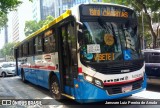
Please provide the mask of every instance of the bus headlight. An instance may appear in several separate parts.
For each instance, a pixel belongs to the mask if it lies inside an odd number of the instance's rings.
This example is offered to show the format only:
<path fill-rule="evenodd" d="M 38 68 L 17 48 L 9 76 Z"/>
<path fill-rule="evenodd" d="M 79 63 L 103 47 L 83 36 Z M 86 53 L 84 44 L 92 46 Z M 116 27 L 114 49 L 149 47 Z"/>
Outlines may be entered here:
<path fill-rule="evenodd" d="M 85 78 L 87 81 L 92 82 L 93 81 L 93 77 L 86 75 Z"/>
<path fill-rule="evenodd" d="M 103 84 L 102 81 L 98 79 L 93 77 L 86 74 L 84 74 L 84 79 L 89 82 L 99 87 L 103 88 Z"/>

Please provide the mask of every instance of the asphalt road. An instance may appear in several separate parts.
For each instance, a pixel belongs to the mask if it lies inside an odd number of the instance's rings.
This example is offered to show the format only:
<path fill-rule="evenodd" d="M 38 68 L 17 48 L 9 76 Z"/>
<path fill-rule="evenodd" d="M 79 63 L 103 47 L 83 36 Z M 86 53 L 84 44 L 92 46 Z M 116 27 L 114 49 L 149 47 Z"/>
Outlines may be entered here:
<path fill-rule="evenodd" d="M 29 82 L 24 84 L 21 80 L 21 78 L 17 76 L 15 77 L 8 77 L 4 78 L 0 77 L 0 99 L 45 99 L 45 104 L 49 103 L 54 105 L 46 105 L 40 106 L 42 105 L 32 106 L 23 106 L 19 105 L 13 106 L 4 106 L 6 105 L 0 106 L 0 108 L 39 108 L 78 108 L 87 107 L 85 108 L 91 107 L 95 107 L 99 108 L 103 107 L 114 108 L 148 108 L 160 108 L 160 105 L 105 105 L 105 102 L 96 103 L 88 104 L 83 105 L 76 102 L 72 100 L 67 99 L 60 102 L 57 101 L 53 99 L 50 95 L 49 90 L 46 89 L 39 86 L 34 85 L 30 83 Z M 160 85 L 148 84 L 147 89 L 147 90 L 140 93 L 134 94 L 133 96 L 126 98 L 129 99 L 160 99 Z M 46 100 L 47 99 L 49 100 Z"/>

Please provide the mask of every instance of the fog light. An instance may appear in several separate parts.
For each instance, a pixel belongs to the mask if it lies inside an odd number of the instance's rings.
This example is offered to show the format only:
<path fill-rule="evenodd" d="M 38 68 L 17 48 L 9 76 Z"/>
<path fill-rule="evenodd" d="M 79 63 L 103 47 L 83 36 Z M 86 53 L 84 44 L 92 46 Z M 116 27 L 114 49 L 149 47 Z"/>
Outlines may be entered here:
<path fill-rule="evenodd" d="M 102 87 L 101 81 L 96 79 L 95 78 L 95 83 L 97 86 L 101 86 Z"/>

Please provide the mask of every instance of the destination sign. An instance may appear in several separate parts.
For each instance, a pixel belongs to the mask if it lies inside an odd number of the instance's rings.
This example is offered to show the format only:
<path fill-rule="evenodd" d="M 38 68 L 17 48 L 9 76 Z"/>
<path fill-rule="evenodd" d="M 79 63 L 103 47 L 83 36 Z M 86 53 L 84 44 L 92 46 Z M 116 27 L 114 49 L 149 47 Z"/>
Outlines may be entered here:
<path fill-rule="evenodd" d="M 126 18 L 133 17 L 133 11 L 132 11 L 129 9 L 121 7 L 106 5 L 97 5 L 99 6 L 95 5 L 97 6 L 93 5 L 85 5 L 81 7 L 81 12 L 82 16 L 104 16 L 113 17 L 117 17 Z"/>

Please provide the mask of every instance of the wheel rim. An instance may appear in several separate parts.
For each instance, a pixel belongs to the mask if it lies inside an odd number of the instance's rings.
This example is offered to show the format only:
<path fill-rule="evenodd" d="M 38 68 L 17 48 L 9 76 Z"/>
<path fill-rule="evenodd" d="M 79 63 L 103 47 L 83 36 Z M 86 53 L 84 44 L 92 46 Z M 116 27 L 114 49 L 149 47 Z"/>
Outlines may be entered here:
<path fill-rule="evenodd" d="M 52 93 L 57 94 L 55 95 L 59 94 L 59 87 L 57 83 L 55 82 L 53 82 L 52 85 Z"/>

